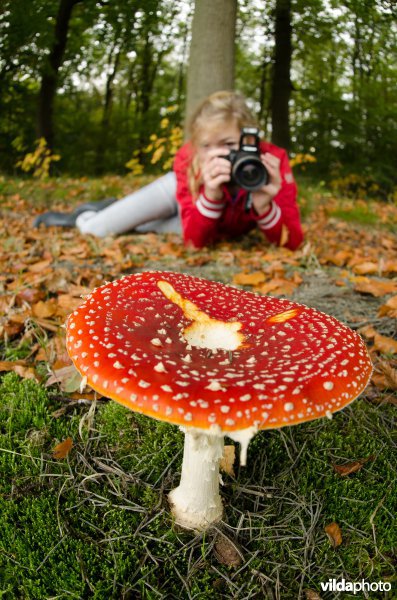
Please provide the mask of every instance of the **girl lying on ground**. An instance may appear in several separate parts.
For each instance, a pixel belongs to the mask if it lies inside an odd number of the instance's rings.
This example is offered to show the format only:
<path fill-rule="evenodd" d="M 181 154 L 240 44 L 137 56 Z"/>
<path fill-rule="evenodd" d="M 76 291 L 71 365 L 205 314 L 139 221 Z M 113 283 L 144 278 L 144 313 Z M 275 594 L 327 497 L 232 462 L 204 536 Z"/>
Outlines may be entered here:
<path fill-rule="evenodd" d="M 185 244 L 191 243 L 196 247 L 202 247 L 222 239 L 231 239 L 246 233 L 257 227 L 271 243 L 282 244 L 293 250 L 299 246 L 303 238 L 298 208 L 296 200 L 297 189 L 285 150 L 267 142 L 260 142 L 260 159 L 268 172 L 268 182 L 259 189 L 251 192 L 238 187 L 232 179 L 232 162 L 226 158 L 231 151 L 239 148 L 241 129 L 245 127 L 255 127 L 256 123 L 242 96 L 234 92 L 221 91 L 211 95 L 202 102 L 193 115 L 190 122 L 190 139 L 176 153 L 173 170 L 150 184 L 118 201 L 111 200 L 83 204 L 70 214 L 51 212 L 45 213 L 36 219 L 35 225 L 75 226 L 83 233 L 101 237 L 129 232 L 182 232 Z"/>

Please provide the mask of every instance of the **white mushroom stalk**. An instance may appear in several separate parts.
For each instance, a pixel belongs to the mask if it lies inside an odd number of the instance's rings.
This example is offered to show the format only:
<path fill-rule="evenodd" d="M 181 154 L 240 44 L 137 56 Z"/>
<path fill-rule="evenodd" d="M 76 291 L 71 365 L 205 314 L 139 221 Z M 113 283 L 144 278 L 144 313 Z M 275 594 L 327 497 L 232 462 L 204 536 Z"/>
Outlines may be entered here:
<path fill-rule="evenodd" d="M 223 506 L 220 494 L 220 485 L 221 479 L 219 466 L 224 450 L 224 434 L 215 425 L 209 433 L 199 429 L 182 427 L 181 428 L 185 435 L 183 458 L 180 485 L 169 493 L 169 499 L 172 513 L 177 524 L 185 528 L 200 531 L 205 530 L 213 524 L 221 520 L 223 515 Z M 247 459 L 247 450 L 250 441 L 259 429 L 254 426 L 244 430 L 227 433 L 228 437 L 240 443 L 240 465 L 245 466 Z"/>
<path fill-rule="evenodd" d="M 240 463 L 245 465 L 249 441 L 258 430 L 274 429 L 330 416 L 356 399 L 367 385 L 373 370 L 365 344 L 356 333 L 332 317 L 289 300 L 262 296 L 219 283 L 173 272 L 147 272 L 130 275 L 97 288 L 69 318 L 67 325 L 67 349 L 77 369 L 92 388 L 136 412 L 183 427 L 186 438 L 180 485 L 168 495 L 176 523 L 200 531 L 223 517 L 222 503 L 219 491 L 219 461 L 222 455 L 223 437 L 227 436 L 241 444 Z"/>
<path fill-rule="evenodd" d="M 223 511 L 223 506 L 219 490 L 219 462 L 223 455 L 224 443 L 223 435 L 212 435 L 189 428 L 182 428 L 185 434 L 185 440 L 180 485 L 169 493 L 169 499 L 172 512 L 175 518 L 176 523 L 182 527 L 199 531 L 207 529 L 210 525 L 222 519 Z"/>

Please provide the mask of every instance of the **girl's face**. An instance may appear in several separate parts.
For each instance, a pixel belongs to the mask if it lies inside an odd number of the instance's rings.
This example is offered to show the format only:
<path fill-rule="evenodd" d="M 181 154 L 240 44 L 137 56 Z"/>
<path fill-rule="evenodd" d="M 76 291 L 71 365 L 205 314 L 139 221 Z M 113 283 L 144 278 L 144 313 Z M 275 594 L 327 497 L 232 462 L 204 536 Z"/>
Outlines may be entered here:
<path fill-rule="evenodd" d="M 210 153 L 212 155 L 214 150 L 223 150 L 222 154 L 225 154 L 225 149 L 229 151 L 233 149 L 237 150 L 239 147 L 239 142 L 241 133 L 237 123 L 232 121 L 233 122 L 209 123 L 200 130 L 197 137 L 196 149 L 200 164 L 202 164 Z"/>

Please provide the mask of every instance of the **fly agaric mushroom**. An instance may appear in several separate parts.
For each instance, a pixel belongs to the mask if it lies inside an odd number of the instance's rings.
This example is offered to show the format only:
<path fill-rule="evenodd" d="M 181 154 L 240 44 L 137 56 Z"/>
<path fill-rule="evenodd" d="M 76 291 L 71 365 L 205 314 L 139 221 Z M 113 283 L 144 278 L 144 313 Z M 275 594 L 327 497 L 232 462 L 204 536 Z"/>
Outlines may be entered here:
<path fill-rule="evenodd" d="M 241 444 L 240 461 L 245 465 L 248 443 L 258 430 L 279 428 L 331 415 L 353 401 L 366 387 L 372 372 L 372 365 L 364 343 L 356 333 L 332 317 L 289 300 L 258 295 L 212 281 L 172 272 L 145 272 L 127 276 L 97 288 L 69 318 L 67 325 L 67 349 L 77 369 L 92 388 L 137 412 L 181 426 L 186 435 L 180 485 L 168 495 L 177 524 L 200 531 L 222 518 L 223 508 L 219 490 L 219 461 L 223 453 L 223 439 L 225 435 Z"/>

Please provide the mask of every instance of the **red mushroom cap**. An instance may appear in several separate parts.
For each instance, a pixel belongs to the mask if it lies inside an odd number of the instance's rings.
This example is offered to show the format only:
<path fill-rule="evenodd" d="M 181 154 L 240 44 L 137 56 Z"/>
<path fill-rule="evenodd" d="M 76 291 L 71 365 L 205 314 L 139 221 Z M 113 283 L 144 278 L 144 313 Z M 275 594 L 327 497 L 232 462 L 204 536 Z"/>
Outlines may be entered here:
<path fill-rule="evenodd" d="M 183 274 L 167 272 L 145 272 L 128 276 L 97 288 L 69 318 L 67 325 L 67 349 L 76 367 L 92 388 L 133 410 L 161 420 L 180 425 L 231 432 L 253 427 L 261 429 L 276 428 L 328 416 L 349 404 L 364 390 L 371 376 L 372 366 L 367 350 L 360 336 L 332 317 L 289 300 L 259 295 L 219 283 Z"/>

